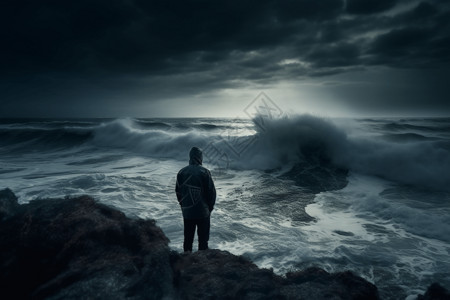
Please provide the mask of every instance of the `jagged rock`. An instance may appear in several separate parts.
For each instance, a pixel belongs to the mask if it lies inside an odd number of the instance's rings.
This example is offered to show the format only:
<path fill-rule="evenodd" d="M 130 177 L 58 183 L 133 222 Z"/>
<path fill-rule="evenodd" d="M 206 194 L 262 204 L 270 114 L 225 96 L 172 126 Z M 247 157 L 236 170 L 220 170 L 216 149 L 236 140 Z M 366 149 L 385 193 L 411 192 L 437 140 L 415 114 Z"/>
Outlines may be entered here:
<path fill-rule="evenodd" d="M 331 274 L 319 268 L 310 268 L 305 270 L 286 274 L 287 280 L 290 284 L 286 290 L 291 291 L 298 291 L 297 298 L 295 294 L 290 297 L 292 299 L 348 299 L 375 300 L 379 298 L 376 286 L 368 282 L 362 278 L 355 275 L 349 271 Z"/>
<path fill-rule="evenodd" d="M 14 193 L 9 189 L 3 189 L 5 190 L 0 190 L 0 221 L 16 214 L 20 206 L 18 203 L 18 200 Z"/>
<path fill-rule="evenodd" d="M 133 220 L 126 217 L 123 213 L 96 202 L 91 198 L 85 196 L 71 199 L 36 200 L 24 205 L 13 215 L 0 223 L 0 293 L 3 299 L 45 298 L 58 299 L 100 298 L 109 299 L 157 299 L 173 295 L 172 278 L 168 240 L 152 220 Z M 10 194 L 10 199 L 1 198 L 0 202 L 8 203 L 13 198 Z"/>
<path fill-rule="evenodd" d="M 418 300 L 450 300 L 450 292 L 437 283 L 433 283 L 433 284 L 429 286 L 424 296 L 420 295 L 419 295 L 417 299 Z"/>
<path fill-rule="evenodd" d="M 358 299 L 378 299 L 378 293 L 376 287 L 363 279 L 354 275 L 350 272 L 331 274 L 319 268 L 311 268 L 304 271 L 286 274 L 286 278 L 275 275 L 271 270 L 260 269 L 255 265 L 242 257 L 235 256 L 227 252 L 216 250 L 211 250 L 203 252 L 198 252 L 191 255 L 182 255 L 174 265 L 176 287 L 180 290 L 182 298 L 189 299 L 210 298 L 237 299 Z"/>
<path fill-rule="evenodd" d="M 281 277 L 275 275 L 272 271 L 264 269 L 260 269 L 254 264 L 242 257 L 236 256 L 224 251 L 216 250 L 209 250 L 207 251 L 202 251 L 192 254 L 180 256 L 174 265 L 175 279 L 175 284 L 180 291 L 181 297 L 185 299 L 212 299 L 216 298 L 227 299 L 276 299 L 281 297 L 280 289 L 282 281 Z"/>

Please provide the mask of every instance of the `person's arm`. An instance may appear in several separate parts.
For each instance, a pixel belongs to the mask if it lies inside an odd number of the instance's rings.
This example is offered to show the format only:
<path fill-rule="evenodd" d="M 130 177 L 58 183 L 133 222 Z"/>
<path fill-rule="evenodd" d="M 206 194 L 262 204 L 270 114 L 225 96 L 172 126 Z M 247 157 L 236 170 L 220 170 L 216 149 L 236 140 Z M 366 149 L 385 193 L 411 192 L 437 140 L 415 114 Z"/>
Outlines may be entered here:
<path fill-rule="evenodd" d="M 181 194 L 181 187 L 179 183 L 180 181 L 179 182 L 180 176 L 179 172 L 177 175 L 175 190 L 177 198 L 178 201 L 181 206 L 182 195 Z"/>
<path fill-rule="evenodd" d="M 216 199 L 216 191 L 214 183 L 211 176 L 210 172 L 208 170 L 208 194 L 207 192 L 208 198 L 208 205 L 210 212 L 214 209 L 214 207 Z"/>

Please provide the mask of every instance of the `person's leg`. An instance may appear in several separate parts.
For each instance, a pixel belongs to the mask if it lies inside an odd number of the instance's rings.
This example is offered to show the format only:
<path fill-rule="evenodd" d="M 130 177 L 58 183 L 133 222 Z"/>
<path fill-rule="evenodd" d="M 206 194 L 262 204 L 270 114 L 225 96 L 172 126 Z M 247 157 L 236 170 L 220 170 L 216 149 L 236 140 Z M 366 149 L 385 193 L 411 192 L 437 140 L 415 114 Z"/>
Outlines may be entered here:
<path fill-rule="evenodd" d="M 192 252 L 192 249 L 194 237 L 195 232 L 196 224 L 195 220 L 185 219 L 184 220 L 184 240 L 183 247 L 185 252 L 190 251 Z"/>
<path fill-rule="evenodd" d="M 198 240 L 198 249 L 200 250 L 204 250 L 208 249 L 208 243 L 210 231 L 210 217 L 198 220 L 197 224 L 198 230 L 197 228 Z"/>

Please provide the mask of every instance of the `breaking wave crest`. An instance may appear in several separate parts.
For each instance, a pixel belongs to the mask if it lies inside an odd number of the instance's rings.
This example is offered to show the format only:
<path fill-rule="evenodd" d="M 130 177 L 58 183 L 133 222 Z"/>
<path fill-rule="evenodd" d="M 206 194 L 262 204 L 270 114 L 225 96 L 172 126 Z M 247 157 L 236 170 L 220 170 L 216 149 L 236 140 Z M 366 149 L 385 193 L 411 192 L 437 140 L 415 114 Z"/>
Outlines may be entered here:
<path fill-rule="evenodd" d="M 370 135 L 350 136 L 347 131 L 332 120 L 308 115 L 298 115 L 278 119 L 266 120 L 262 123 L 240 120 L 154 120 L 119 119 L 100 122 L 50 124 L 34 124 L 26 126 L 0 126 L 0 143 L 4 151 L 26 151 L 30 149 L 57 150 L 66 147 L 89 146 L 103 148 L 117 148 L 141 155 L 186 161 L 189 148 L 195 145 L 205 149 L 205 164 L 220 167 L 221 163 L 233 169 L 256 169 L 263 170 L 284 169 L 291 170 L 295 167 L 298 174 L 305 168 L 324 167 L 326 172 L 335 167 L 380 177 L 404 184 L 408 184 L 443 190 L 450 190 L 450 143 L 448 139 L 429 137 L 430 128 L 419 132 L 417 126 L 414 133 L 402 132 L 400 138 L 385 138 L 393 132 L 384 130 L 379 136 Z M 439 127 L 448 126 L 440 122 Z M 305 180 L 305 176 L 298 179 Z"/>
<path fill-rule="evenodd" d="M 448 140 L 429 138 L 404 140 L 400 142 L 387 140 L 381 136 L 351 136 L 342 128 L 335 125 L 333 121 L 308 115 L 302 115 L 266 121 L 264 127 L 258 129 L 257 135 L 259 139 L 250 152 L 245 157 L 246 164 L 252 167 L 272 168 L 289 163 L 302 163 L 306 162 L 310 165 L 332 165 L 355 172 L 377 176 L 403 184 L 412 185 L 441 190 L 450 190 L 450 144 Z M 421 134 L 426 136 L 425 131 Z"/>

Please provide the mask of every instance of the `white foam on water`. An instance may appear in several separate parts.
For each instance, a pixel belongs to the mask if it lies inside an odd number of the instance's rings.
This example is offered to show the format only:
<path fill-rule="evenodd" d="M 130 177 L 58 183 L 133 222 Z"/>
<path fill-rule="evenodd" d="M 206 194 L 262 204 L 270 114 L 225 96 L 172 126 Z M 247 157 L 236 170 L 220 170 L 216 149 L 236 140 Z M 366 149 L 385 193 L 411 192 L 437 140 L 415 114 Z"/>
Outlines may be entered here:
<path fill-rule="evenodd" d="M 406 293 L 416 293 L 424 289 L 433 282 L 438 280 L 444 284 L 450 284 L 450 260 L 449 256 L 450 246 L 445 236 L 446 224 L 423 211 L 418 215 L 417 224 L 404 216 L 414 216 L 415 209 L 408 206 L 408 202 L 402 202 L 384 198 L 382 192 L 393 184 L 377 178 L 355 174 L 351 174 L 348 186 L 344 190 L 320 193 L 316 198 L 316 202 L 306 207 L 306 212 L 318 220 L 302 228 L 307 234 L 307 239 L 317 255 L 317 260 L 320 264 L 321 258 L 327 258 L 338 263 L 331 263 L 327 262 L 323 265 L 334 271 L 348 268 L 355 271 L 376 284 L 382 290 L 388 290 L 393 287 L 398 286 L 402 287 Z M 441 239 L 429 238 L 430 234 Z M 425 222 L 419 218 L 432 219 Z M 350 266 L 345 262 L 351 262 Z"/>

